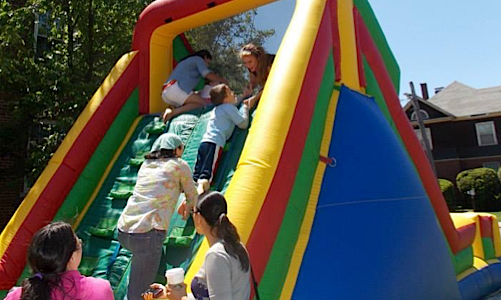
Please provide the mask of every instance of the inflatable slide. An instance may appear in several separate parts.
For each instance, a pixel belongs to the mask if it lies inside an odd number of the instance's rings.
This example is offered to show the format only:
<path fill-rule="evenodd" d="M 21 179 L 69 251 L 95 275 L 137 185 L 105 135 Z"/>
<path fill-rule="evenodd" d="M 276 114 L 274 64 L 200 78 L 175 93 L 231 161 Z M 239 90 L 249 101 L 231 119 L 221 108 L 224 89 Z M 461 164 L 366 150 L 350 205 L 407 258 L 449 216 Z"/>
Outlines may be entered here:
<path fill-rule="evenodd" d="M 226 147 L 212 187 L 225 193 L 229 203 L 229 213 L 249 251 L 262 299 L 480 299 L 501 288 L 501 243 L 495 215 L 473 213 L 450 215 L 428 161 L 399 103 L 399 68 L 367 0 L 297 0 L 295 11 L 277 54 L 249 131 L 236 130 Z M 52 220 L 70 221 L 85 244 L 80 270 L 84 275 L 107 278 L 113 286 L 116 299 L 122 299 L 126 292 L 130 254 L 116 242 L 116 221 L 133 189 L 138 169 L 156 137 L 166 131 L 180 134 L 186 145 L 184 158 L 193 167 L 198 145 L 205 130 L 211 106 L 180 116 L 165 125 L 157 115 L 165 108 L 159 90 L 176 62 L 191 50 L 181 34 L 186 31 L 266 4 L 272 0 L 156 0 L 143 11 L 135 28 L 131 52 L 121 58 L 92 98 L 51 160 L 0 236 L 0 289 L 3 293 L 29 275 L 25 265 L 26 247 L 34 232 Z M 171 222 L 159 273 L 159 281 L 165 268 L 185 267 L 188 283 L 201 265 L 208 245 L 194 230 L 192 220 L 184 221 L 175 216 Z"/>

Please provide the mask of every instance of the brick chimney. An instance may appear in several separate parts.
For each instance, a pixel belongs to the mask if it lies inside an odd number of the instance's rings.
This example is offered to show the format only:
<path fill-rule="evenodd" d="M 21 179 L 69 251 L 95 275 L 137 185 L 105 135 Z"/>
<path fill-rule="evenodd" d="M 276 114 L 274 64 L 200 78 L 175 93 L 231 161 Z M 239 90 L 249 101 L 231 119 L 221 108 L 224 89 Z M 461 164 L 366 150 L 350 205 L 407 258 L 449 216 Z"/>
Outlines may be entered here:
<path fill-rule="evenodd" d="M 420 86 L 421 86 L 422 96 L 423 100 L 428 100 L 429 98 L 428 90 L 427 85 L 426 83 L 421 83 Z"/>

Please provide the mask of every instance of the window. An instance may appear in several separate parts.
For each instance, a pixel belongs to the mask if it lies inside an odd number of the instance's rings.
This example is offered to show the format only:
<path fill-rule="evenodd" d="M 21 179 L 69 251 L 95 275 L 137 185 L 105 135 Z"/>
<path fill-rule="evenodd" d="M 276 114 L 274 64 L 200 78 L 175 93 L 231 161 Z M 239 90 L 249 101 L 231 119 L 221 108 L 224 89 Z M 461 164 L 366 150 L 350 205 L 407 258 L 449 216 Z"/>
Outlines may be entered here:
<path fill-rule="evenodd" d="M 485 122 L 477 123 L 475 124 L 478 144 L 479 146 L 496 145 L 498 144 L 496 134 L 494 123 L 493 121 L 487 121 L 489 122 Z"/>
<path fill-rule="evenodd" d="M 487 163 L 483 163 L 483 167 L 486 168 L 490 168 L 496 171 L 497 172 L 499 168 L 500 164 L 499 162 L 485 162 Z"/>
<path fill-rule="evenodd" d="M 429 114 L 424 110 L 421 109 L 419 110 L 422 120 L 425 120 L 429 119 Z M 411 120 L 412 121 L 418 121 L 417 116 L 417 114 L 415 110 L 413 113 L 412 111 L 411 118 L 410 116 Z"/>
<path fill-rule="evenodd" d="M 429 143 L 430 147 L 430 149 L 433 149 L 433 144 L 431 136 L 431 132 L 430 128 L 425 128 L 425 133 Z M 414 129 L 415 133 L 419 140 L 423 148 L 424 149 L 425 149 L 425 145 L 422 137 L 420 129 Z"/>

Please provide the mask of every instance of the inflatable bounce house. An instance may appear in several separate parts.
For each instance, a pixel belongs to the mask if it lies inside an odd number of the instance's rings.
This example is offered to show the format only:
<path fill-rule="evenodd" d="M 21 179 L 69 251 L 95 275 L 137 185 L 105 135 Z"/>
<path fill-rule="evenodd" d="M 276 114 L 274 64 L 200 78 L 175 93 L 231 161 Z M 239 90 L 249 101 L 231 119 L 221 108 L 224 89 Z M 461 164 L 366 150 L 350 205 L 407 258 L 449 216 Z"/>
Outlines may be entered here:
<path fill-rule="evenodd" d="M 223 191 L 229 202 L 229 217 L 236 225 L 249 251 L 262 299 L 481 299 L 501 288 L 501 245 L 497 219 L 489 214 L 450 214 L 428 161 L 399 102 L 399 68 L 367 0 L 297 0 L 294 13 L 277 54 L 249 131 L 236 129 L 225 149 L 211 189 Z M 116 241 L 116 222 L 133 189 L 138 169 L 155 139 L 165 131 L 178 133 L 187 144 L 183 158 L 193 167 L 198 146 L 206 127 L 210 106 L 182 115 L 165 124 L 158 117 L 165 107 L 160 97 L 161 86 L 177 61 L 191 50 L 182 34 L 188 30 L 232 16 L 266 4 L 273 0 L 156 0 L 143 11 L 135 28 L 131 52 L 121 57 L 92 98 L 53 157 L 0 236 L 0 288 L 3 294 L 29 274 L 25 263 L 27 246 L 33 233 L 49 222 L 59 220 L 69 221 L 85 244 L 81 269 L 82 274 L 109 279 L 117 299 L 122 299 L 127 289 L 130 254 Z M 208 244 L 194 231 L 193 220 L 183 221 L 177 215 L 172 219 L 158 276 L 160 281 L 166 268 L 185 267 L 188 283 L 202 263 Z"/>

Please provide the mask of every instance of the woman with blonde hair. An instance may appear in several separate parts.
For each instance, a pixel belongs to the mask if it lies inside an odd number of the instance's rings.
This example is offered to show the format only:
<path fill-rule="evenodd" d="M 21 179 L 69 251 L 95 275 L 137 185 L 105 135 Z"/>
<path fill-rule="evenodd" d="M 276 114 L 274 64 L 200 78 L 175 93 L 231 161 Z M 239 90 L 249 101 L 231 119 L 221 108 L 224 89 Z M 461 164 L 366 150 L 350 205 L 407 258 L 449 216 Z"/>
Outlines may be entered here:
<path fill-rule="evenodd" d="M 275 56 L 266 52 L 263 47 L 250 43 L 243 46 L 240 51 L 240 57 L 244 65 L 249 72 L 249 83 L 243 94 L 244 98 L 249 97 L 245 101 L 251 108 L 255 107 L 261 97 L 263 88 L 265 84 Z M 258 89 L 257 93 L 249 98 L 255 88 Z"/>

